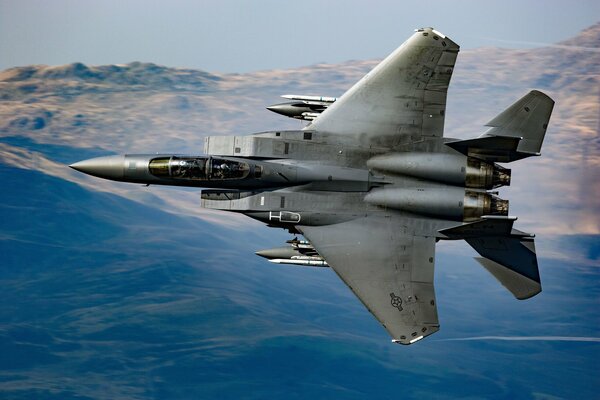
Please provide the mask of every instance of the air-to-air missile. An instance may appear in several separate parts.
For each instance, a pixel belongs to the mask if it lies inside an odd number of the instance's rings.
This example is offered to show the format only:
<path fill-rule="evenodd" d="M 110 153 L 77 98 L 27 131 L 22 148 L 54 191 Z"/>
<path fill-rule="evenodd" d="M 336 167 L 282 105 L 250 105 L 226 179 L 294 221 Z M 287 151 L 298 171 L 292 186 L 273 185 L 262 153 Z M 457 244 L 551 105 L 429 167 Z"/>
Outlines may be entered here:
<path fill-rule="evenodd" d="M 265 258 L 270 262 L 278 264 L 289 264 L 301 266 L 320 267 L 327 267 L 328 265 L 322 256 L 321 257 L 311 244 L 307 241 L 302 241 L 295 238 L 286 242 L 289 246 L 258 251 L 255 253 L 258 255 Z"/>
<path fill-rule="evenodd" d="M 313 96 L 291 95 L 282 95 L 281 97 L 294 101 L 267 106 L 267 109 L 271 111 L 291 118 L 312 121 L 338 99 L 334 97 Z"/>

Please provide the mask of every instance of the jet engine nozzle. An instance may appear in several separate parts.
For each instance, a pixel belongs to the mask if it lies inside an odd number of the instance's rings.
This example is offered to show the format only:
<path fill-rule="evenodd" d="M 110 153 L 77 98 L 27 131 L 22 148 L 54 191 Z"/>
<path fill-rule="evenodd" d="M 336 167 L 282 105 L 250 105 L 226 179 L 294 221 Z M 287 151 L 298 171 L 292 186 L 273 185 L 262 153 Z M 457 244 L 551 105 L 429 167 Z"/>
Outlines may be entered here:
<path fill-rule="evenodd" d="M 494 169 L 492 181 L 494 188 L 502 186 L 509 186 L 511 181 L 511 170 L 500 167 L 497 165 L 495 165 L 496 168 Z"/>
<path fill-rule="evenodd" d="M 509 211 L 509 202 L 510 201 L 501 199 L 495 196 L 491 196 L 490 215 L 500 215 L 507 216 Z"/>
<path fill-rule="evenodd" d="M 467 161 L 465 181 L 465 186 L 469 188 L 486 189 L 490 189 L 510 185 L 511 171 L 496 164 L 491 164 L 472 157 L 468 157 Z"/>
<path fill-rule="evenodd" d="M 507 216 L 509 209 L 509 201 L 487 193 L 470 191 L 466 191 L 464 197 L 464 212 L 463 221 L 471 221 L 476 220 L 485 215 L 498 215 Z"/>

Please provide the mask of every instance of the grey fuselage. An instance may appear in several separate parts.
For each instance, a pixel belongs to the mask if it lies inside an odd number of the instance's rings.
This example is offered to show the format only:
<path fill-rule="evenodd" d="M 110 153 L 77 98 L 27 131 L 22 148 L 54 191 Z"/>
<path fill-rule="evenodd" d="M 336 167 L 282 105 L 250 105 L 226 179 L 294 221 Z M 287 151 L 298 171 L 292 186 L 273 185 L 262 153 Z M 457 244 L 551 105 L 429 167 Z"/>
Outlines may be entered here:
<path fill-rule="evenodd" d="M 361 214 L 390 208 L 429 219 L 456 221 L 468 221 L 477 219 L 483 215 L 507 215 L 507 202 L 494 197 L 488 190 L 509 183 L 510 171 L 495 165 L 471 159 L 446 145 L 451 139 L 433 138 L 416 143 L 395 146 L 394 150 L 362 146 L 348 139 L 309 131 L 278 131 L 238 137 L 210 137 L 206 138 L 205 155 L 196 156 L 152 154 L 101 157 L 76 163 L 71 167 L 92 175 L 113 180 L 151 185 L 187 186 L 218 189 L 202 191 L 202 203 L 203 207 L 239 212 L 272 225 L 288 228 L 298 224 L 318 225 L 336 223 Z M 328 203 L 335 205 L 328 209 Z"/>

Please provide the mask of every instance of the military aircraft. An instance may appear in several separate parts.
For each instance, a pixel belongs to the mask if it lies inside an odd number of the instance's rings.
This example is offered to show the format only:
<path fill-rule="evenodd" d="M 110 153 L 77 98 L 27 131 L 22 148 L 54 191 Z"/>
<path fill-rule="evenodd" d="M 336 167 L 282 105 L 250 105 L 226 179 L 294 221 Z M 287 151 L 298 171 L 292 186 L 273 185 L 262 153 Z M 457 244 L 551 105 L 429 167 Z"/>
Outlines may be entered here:
<path fill-rule="evenodd" d="M 332 268 L 390 334 L 394 343 L 411 344 L 439 330 L 434 284 L 435 243 L 440 240 L 465 240 L 481 255 L 478 261 L 518 299 L 526 299 L 540 293 L 541 287 L 533 235 L 512 228 L 516 218 L 508 215 L 508 201 L 499 198 L 494 189 L 510 184 L 511 171 L 499 164 L 539 155 L 554 103 L 547 95 L 535 90 L 529 92 L 490 121 L 486 132 L 474 139 L 460 140 L 443 137 L 447 91 L 459 49 L 458 44 L 432 28 L 417 29 L 410 38 L 339 98 L 300 98 L 295 101 L 320 102 L 323 107 L 302 130 L 265 132 L 246 136 L 206 137 L 204 155 L 178 155 L 166 154 L 110 156 L 86 160 L 70 165 L 76 170 L 102 178 L 132 183 L 202 187 L 201 200 L 202 207 L 239 213 L 305 237 L 305 242 L 294 238 L 286 248 L 264 250 L 257 254 L 275 262 Z"/>

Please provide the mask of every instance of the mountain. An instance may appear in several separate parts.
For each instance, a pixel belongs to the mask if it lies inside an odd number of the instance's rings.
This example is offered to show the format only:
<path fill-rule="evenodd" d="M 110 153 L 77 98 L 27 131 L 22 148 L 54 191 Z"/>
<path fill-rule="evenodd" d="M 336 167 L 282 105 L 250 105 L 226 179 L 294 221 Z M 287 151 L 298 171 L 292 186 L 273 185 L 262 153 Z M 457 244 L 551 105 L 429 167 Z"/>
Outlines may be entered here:
<path fill-rule="evenodd" d="M 92 156 L 129 152 L 201 152 L 204 135 L 241 134 L 275 128 L 297 129 L 303 125 L 263 110 L 285 93 L 339 95 L 378 62 L 361 61 L 241 74 L 220 74 L 142 63 L 102 66 L 29 66 L 0 71 L 0 174 L 3 190 L 0 205 L 0 382 L 1 397 L 8 399 L 350 398 L 470 398 L 513 399 L 595 397 L 600 386 L 595 366 L 600 355 L 598 301 L 600 290 L 598 210 L 600 23 L 567 41 L 534 50 L 482 49 L 460 52 L 449 95 L 446 135 L 464 138 L 483 133 L 482 125 L 531 88 L 543 89 L 557 101 L 541 158 L 524 160 L 513 166 L 514 184 L 501 194 L 510 200 L 520 228 L 536 232 L 544 292 L 527 302 L 518 302 L 472 260 L 473 251 L 458 243 L 438 243 L 436 286 L 442 330 L 429 340 L 410 347 L 393 346 L 385 332 L 331 270 L 270 265 L 251 252 L 279 245 L 290 236 L 242 217 L 199 209 L 198 190 L 144 187 L 102 181 L 73 172 L 65 165 Z"/>

